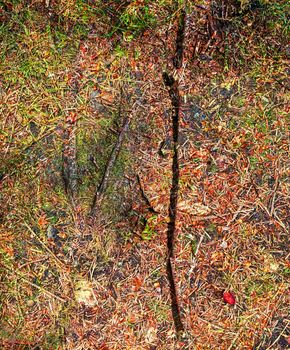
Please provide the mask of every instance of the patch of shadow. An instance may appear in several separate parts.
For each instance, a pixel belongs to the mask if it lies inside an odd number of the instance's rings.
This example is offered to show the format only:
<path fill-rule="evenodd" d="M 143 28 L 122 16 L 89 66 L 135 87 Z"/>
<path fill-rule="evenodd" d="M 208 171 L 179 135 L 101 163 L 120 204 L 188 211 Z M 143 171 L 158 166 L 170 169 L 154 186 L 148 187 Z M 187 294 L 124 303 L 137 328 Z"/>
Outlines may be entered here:
<path fill-rule="evenodd" d="M 15 262 L 16 260 L 19 264 L 27 262 L 28 256 L 27 249 L 27 245 L 25 241 L 21 242 L 23 243 L 19 242 L 18 246 L 14 248 L 14 254 Z"/>
<path fill-rule="evenodd" d="M 199 55 L 199 59 L 202 61 L 209 62 L 213 60 L 214 59 L 210 56 L 206 54 L 203 53 Z"/>
<path fill-rule="evenodd" d="M 41 135 L 41 132 L 39 126 L 33 122 L 28 123 L 28 128 L 34 139 L 33 140 L 30 145 L 26 147 L 23 153 L 27 164 L 30 166 L 35 167 L 41 162 L 45 163 L 44 171 L 47 173 L 52 165 L 55 159 L 50 160 L 50 153 L 54 150 L 54 146 L 56 138 L 54 131 L 45 136 Z M 52 173 L 56 172 L 53 168 Z"/>
<path fill-rule="evenodd" d="M 181 112 L 183 120 L 190 126 L 188 127 L 195 127 L 196 125 L 200 127 L 202 126 L 202 121 L 204 121 L 207 117 L 206 113 L 199 107 L 199 105 L 193 102 L 188 102 L 190 103 L 183 104 Z"/>
<path fill-rule="evenodd" d="M 110 276 L 112 272 L 114 264 L 112 261 L 111 261 L 104 263 L 105 262 L 100 262 L 96 267 L 93 272 L 93 278 L 97 278 L 101 276 Z"/>
<path fill-rule="evenodd" d="M 141 264 L 141 260 L 140 256 L 138 256 L 133 253 L 132 254 L 128 259 L 123 262 L 126 263 L 132 268 L 134 268 L 140 265 Z"/>
<path fill-rule="evenodd" d="M 268 221 L 269 220 L 269 216 L 268 215 L 265 211 L 255 208 L 251 215 L 249 216 L 248 221 L 251 221 L 257 223 L 263 223 Z"/>
<path fill-rule="evenodd" d="M 172 138 L 169 136 L 167 136 L 164 140 L 160 142 L 158 150 L 158 154 L 163 157 L 166 157 L 168 152 L 173 150 L 173 145 Z M 187 143 L 189 140 L 189 138 L 185 132 L 185 129 L 182 133 L 182 131 L 180 131 L 178 139 L 178 143 L 180 147 L 184 147 Z"/>
<path fill-rule="evenodd" d="M 290 349 L 290 345 L 284 334 L 286 329 L 287 324 L 286 326 L 287 319 L 279 318 L 271 335 L 272 336 L 266 336 L 268 335 L 264 334 L 258 344 L 254 345 L 253 350 L 263 350 L 270 349 L 281 350 Z"/>
<path fill-rule="evenodd" d="M 117 272 L 116 270 L 112 276 L 112 282 L 114 283 L 123 281 L 127 276 L 123 275 L 125 274 L 119 270 L 117 270 Z"/>
<path fill-rule="evenodd" d="M 40 132 L 40 128 L 39 127 L 34 121 L 30 121 L 29 124 L 29 129 L 31 133 L 34 137 L 37 137 L 38 136 Z"/>
<path fill-rule="evenodd" d="M 47 239 L 51 242 L 55 243 L 54 244 L 54 250 L 58 248 L 61 248 L 65 242 L 65 239 L 64 239 L 59 236 L 60 230 L 60 229 L 53 225 L 48 225 L 46 232 Z"/>
<path fill-rule="evenodd" d="M 107 107 L 102 104 L 99 100 L 99 96 L 100 94 L 97 90 L 93 90 L 95 91 L 92 91 L 89 97 L 89 102 L 92 109 L 97 112 L 101 113 L 105 113 L 108 111 Z"/>
<path fill-rule="evenodd" d="M 109 186 L 107 194 L 107 202 L 105 203 L 107 208 L 107 212 L 113 215 L 112 220 L 114 222 L 130 211 L 132 207 L 130 196 L 130 180 L 122 176 L 121 178 L 123 169 L 120 167 L 118 170 L 118 166 L 122 162 L 116 163 L 115 172 L 120 171 L 120 174 L 113 174 L 112 178 L 109 183 Z"/>
<path fill-rule="evenodd" d="M 222 100 L 226 100 L 232 97 L 237 91 L 237 87 L 234 85 L 228 88 L 222 87 L 217 87 L 212 90 L 212 96 L 218 98 Z"/>
<path fill-rule="evenodd" d="M 289 249 L 290 245 L 289 236 L 286 232 L 285 234 L 281 234 L 279 238 L 279 239 L 278 243 L 276 238 L 273 243 L 273 247 L 271 247 L 271 249 L 273 256 L 276 256 L 280 258 L 289 256 Z"/>

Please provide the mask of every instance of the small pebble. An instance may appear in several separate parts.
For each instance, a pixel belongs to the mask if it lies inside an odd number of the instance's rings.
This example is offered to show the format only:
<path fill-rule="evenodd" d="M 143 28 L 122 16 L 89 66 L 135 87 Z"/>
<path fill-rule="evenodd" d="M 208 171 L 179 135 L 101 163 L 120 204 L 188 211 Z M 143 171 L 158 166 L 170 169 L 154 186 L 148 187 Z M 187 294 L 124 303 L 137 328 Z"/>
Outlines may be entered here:
<path fill-rule="evenodd" d="M 54 226 L 50 225 L 49 225 L 46 232 L 47 234 L 47 238 L 50 239 L 55 239 L 57 235 L 58 231 Z"/>
<path fill-rule="evenodd" d="M 220 243 L 221 248 L 226 249 L 228 246 L 227 242 L 223 240 L 221 244 Z"/>

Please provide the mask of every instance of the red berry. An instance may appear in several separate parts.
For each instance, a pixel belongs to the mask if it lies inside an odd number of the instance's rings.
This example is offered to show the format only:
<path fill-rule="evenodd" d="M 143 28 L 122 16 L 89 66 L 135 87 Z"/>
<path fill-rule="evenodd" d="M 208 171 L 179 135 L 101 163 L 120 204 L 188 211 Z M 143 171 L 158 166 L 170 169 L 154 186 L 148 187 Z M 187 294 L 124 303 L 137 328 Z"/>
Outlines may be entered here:
<path fill-rule="evenodd" d="M 230 292 L 224 292 L 223 295 L 224 302 L 229 304 L 231 305 L 235 305 L 236 301 L 234 295 Z"/>

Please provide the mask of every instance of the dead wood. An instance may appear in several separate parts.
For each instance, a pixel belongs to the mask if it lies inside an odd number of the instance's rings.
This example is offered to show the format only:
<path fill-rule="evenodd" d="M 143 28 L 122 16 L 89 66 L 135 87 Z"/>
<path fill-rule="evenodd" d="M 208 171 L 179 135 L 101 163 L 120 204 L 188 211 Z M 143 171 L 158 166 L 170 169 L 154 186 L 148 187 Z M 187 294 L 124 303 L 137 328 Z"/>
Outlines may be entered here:
<path fill-rule="evenodd" d="M 172 123 L 173 145 L 172 170 L 172 181 L 170 193 L 169 216 L 169 221 L 167 231 L 167 275 L 170 287 L 171 305 L 173 318 L 177 335 L 179 335 L 185 330 L 182 321 L 178 299 L 178 295 L 174 275 L 173 261 L 174 255 L 174 244 L 176 227 L 177 207 L 179 184 L 179 154 L 178 150 L 179 132 L 179 118 L 181 107 L 181 99 L 179 91 L 179 82 L 174 78 L 173 74 L 169 74 L 164 71 L 163 76 L 164 83 L 168 88 L 168 90 L 171 101 L 172 109 L 172 117 L 171 119 Z M 183 61 L 184 43 L 185 34 L 186 14 L 185 9 L 183 9 L 179 12 L 178 23 L 178 27 L 176 39 L 176 49 L 173 61 L 173 67 L 176 69 L 181 69 Z"/>
<path fill-rule="evenodd" d="M 98 205 L 102 199 L 105 192 L 108 186 L 109 178 L 111 174 L 123 144 L 124 139 L 129 127 L 130 121 L 131 120 L 129 116 L 127 117 L 126 117 L 124 121 L 116 143 L 108 161 L 102 178 L 100 183 L 97 187 L 95 193 L 91 207 L 90 214 L 91 217 L 95 217 L 96 213 L 97 213 Z"/>

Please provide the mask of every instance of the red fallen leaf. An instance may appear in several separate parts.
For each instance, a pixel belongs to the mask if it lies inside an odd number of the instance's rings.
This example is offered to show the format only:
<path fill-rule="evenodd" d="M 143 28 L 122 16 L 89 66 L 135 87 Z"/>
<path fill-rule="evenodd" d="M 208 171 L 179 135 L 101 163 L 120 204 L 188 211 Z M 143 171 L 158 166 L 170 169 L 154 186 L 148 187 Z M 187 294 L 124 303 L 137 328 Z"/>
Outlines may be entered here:
<path fill-rule="evenodd" d="M 6 3 L 6 6 L 9 11 L 12 11 L 13 9 L 13 4 L 11 2 L 7 2 L 9 3 Z"/>
<path fill-rule="evenodd" d="M 38 222 L 39 225 L 42 229 L 48 222 L 45 215 L 43 215 L 39 217 Z"/>
<path fill-rule="evenodd" d="M 84 55 L 87 51 L 87 47 L 85 45 L 81 44 L 80 46 L 80 50 Z"/>
<path fill-rule="evenodd" d="M 139 277 L 135 277 L 132 282 L 133 286 L 133 291 L 136 291 L 140 290 L 140 289 L 142 285 L 142 281 Z"/>
<path fill-rule="evenodd" d="M 66 121 L 71 124 L 75 124 L 77 120 L 77 118 L 76 113 L 72 112 L 71 111 L 67 117 L 66 116 Z"/>
<path fill-rule="evenodd" d="M 235 305 L 236 301 L 234 295 L 230 292 L 224 292 L 223 295 L 224 302 L 229 304 L 231 305 Z"/>

